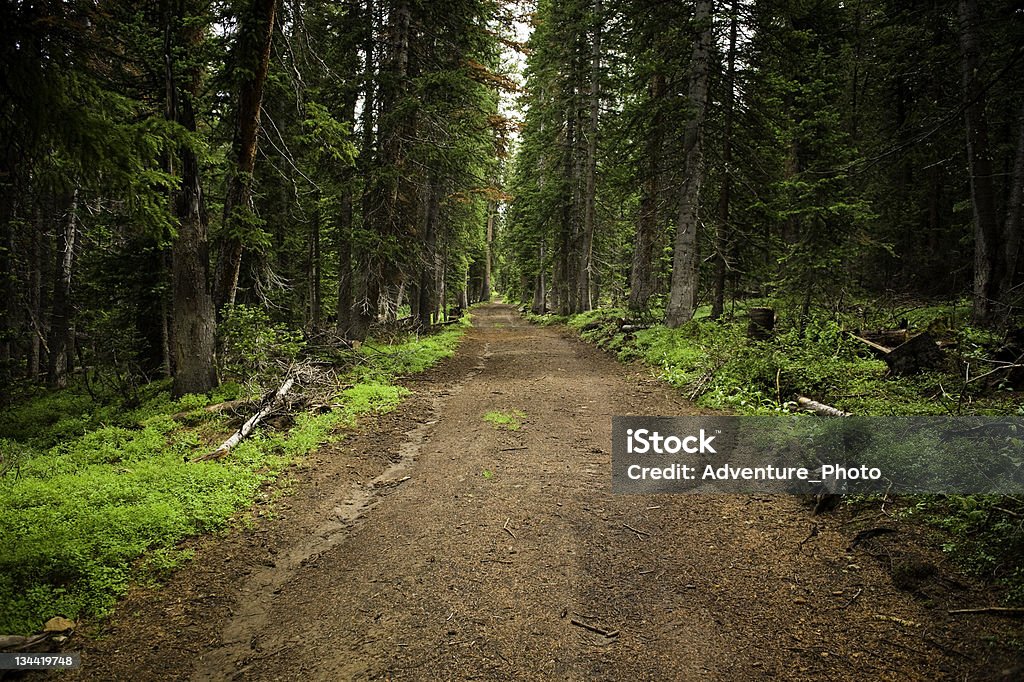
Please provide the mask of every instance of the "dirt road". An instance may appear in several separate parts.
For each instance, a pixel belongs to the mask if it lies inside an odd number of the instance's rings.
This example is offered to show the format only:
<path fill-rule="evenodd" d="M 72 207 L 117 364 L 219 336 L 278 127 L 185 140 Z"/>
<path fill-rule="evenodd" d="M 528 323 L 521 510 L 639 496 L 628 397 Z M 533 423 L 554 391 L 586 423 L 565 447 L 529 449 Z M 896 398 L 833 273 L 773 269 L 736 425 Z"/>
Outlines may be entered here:
<path fill-rule="evenodd" d="M 816 518 L 791 497 L 707 496 L 624 496 L 610 494 L 610 424 L 612 414 L 687 414 L 696 409 L 637 367 L 626 367 L 557 330 L 529 326 L 507 305 L 479 308 L 458 356 L 411 385 L 417 395 L 397 413 L 377 420 L 354 437 L 328 447 L 292 476 L 291 493 L 252 527 L 199 545 L 197 559 L 162 591 L 136 591 L 86 653 L 83 677 L 212 680 L 483 679 L 671 680 L 676 679 L 992 679 L 1001 668 L 981 640 L 1006 626 L 998 621 L 950 616 L 925 586 L 916 597 L 894 588 L 878 547 L 847 550 L 855 528 L 844 517 Z M 516 410 L 523 414 L 519 430 L 505 430 L 483 420 L 486 412 Z M 982 598 L 961 585 L 962 600 Z"/>

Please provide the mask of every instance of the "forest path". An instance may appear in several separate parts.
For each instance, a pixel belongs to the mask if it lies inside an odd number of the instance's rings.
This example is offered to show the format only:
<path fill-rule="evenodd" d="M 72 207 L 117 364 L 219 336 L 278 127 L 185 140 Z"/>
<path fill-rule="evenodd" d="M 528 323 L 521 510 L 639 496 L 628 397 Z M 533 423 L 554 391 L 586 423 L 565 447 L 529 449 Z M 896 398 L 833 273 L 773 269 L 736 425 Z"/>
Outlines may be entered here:
<path fill-rule="evenodd" d="M 972 679 L 989 667 L 977 648 L 960 641 L 951 617 L 895 589 L 877 562 L 861 550 L 847 551 L 850 533 L 826 517 L 815 519 L 791 497 L 613 495 L 609 490 L 611 415 L 695 413 L 696 408 L 638 368 L 623 365 L 556 329 L 528 325 L 510 305 L 492 304 L 473 311 L 473 323 L 456 357 L 421 378 L 415 395 L 397 414 L 345 442 L 326 446 L 273 520 L 200 550 L 195 565 L 173 580 L 167 596 L 137 595 L 110 625 L 115 646 L 99 644 L 111 670 L 134 670 L 133 678 L 216 680 L 485 679 L 671 680 L 676 679 Z M 487 411 L 523 412 L 521 429 L 504 431 L 482 419 Z M 157 609 L 162 612 L 161 629 L 137 640 L 139 611 Z"/>

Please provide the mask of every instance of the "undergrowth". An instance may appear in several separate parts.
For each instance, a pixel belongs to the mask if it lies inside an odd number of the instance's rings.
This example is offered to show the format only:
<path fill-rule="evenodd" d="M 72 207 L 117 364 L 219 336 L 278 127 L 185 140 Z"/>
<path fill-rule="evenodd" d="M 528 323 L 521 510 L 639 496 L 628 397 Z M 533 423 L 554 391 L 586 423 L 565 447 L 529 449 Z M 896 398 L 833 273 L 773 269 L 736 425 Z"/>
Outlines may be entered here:
<path fill-rule="evenodd" d="M 796 412 L 795 396 L 804 395 L 858 415 L 1021 415 L 1024 410 L 1018 393 L 1005 383 L 966 382 L 962 373 L 967 365 L 989 369 L 988 361 L 1003 340 L 999 334 L 967 325 L 968 306 L 924 304 L 900 310 L 854 307 L 849 314 L 816 314 L 801 325 L 781 314 L 774 336 L 766 341 L 753 341 L 746 336 L 747 319 L 740 316 L 714 321 L 707 318 L 707 309 L 698 310 L 696 319 L 678 329 L 669 329 L 621 309 L 605 308 L 569 317 L 526 315 L 539 324 L 566 324 L 584 339 L 627 361 L 639 361 L 650 367 L 653 373 L 702 406 L 750 416 Z M 967 572 L 1004 586 L 1007 603 L 1024 605 L 1024 504 L 1016 498 L 988 495 L 913 496 L 904 500 L 906 513 L 942 530 L 947 538 L 943 548 Z M 952 343 L 948 365 L 910 376 L 892 377 L 884 363 L 846 331 L 851 329 L 894 327 L 902 323 L 915 333 L 926 330 Z M 620 326 L 625 321 L 646 328 L 623 333 Z M 772 305 L 772 301 L 751 301 L 748 305 Z"/>
<path fill-rule="evenodd" d="M 521 419 L 526 417 L 525 413 L 516 409 L 508 411 L 491 411 L 484 414 L 483 419 L 497 428 L 510 431 L 515 431 L 520 429 L 522 425 Z"/>
<path fill-rule="evenodd" d="M 353 426 L 362 414 L 392 410 L 409 391 L 395 382 L 452 355 L 469 318 L 436 335 L 410 338 L 395 344 L 365 343 L 359 350 L 359 362 L 344 377 L 330 412 L 322 414 L 299 413 L 288 430 L 263 429 L 236 446 L 222 461 L 189 461 L 207 452 L 235 427 L 226 416 L 208 413 L 203 407 L 238 397 L 239 385 L 225 384 L 211 394 L 171 399 L 168 382 L 156 382 L 142 388 L 140 404 L 128 409 L 116 395 L 91 397 L 82 387 L 39 393 L 0 415 L 0 462 L 5 462 L 6 475 L 0 475 L 0 634 L 34 632 L 52 615 L 98 617 L 108 612 L 133 580 L 161 580 L 190 555 L 177 547 L 184 538 L 225 528 L 238 511 L 250 504 L 260 487 L 276 478 L 288 464 L 317 448 L 341 428 Z"/>

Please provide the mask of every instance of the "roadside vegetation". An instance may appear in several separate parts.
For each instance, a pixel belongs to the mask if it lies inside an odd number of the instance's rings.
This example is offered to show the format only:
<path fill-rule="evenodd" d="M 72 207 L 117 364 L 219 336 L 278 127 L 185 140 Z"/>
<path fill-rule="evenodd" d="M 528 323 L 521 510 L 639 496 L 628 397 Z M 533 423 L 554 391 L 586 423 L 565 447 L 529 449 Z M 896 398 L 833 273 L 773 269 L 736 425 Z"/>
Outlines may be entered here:
<path fill-rule="evenodd" d="M 740 313 L 711 321 L 708 308 L 699 308 L 694 320 L 674 330 L 653 322 L 654 313 L 640 317 L 621 308 L 603 308 L 569 316 L 526 314 L 535 324 L 565 324 L 585 341 L 595 344 L 624 361 L 638 361 L 649 367 L 654 375 L 680 390 L 700 406 L 743 415 L 762 415 L 800 412 L 795 396 L 803 395 L 857 415 L 1022 415 L 1019 369 L 1011 368 L 974 380 L 994 368 L 1014 342 L 1003 334 L 969 325 L 969 305 L 908 303 L 902 307 L 852 306 L 849 312 L 813 313 L 801 320 L 799 309 L 778 301 L 751 300 L 742 302 L 742 311 L 750 306 L 779 305 L 776 331 L 768 340 L 756 341 L 747 337 L 748 317 Z M 903 518 L 920 520 L 933 530 L 941 549 L 969 574 L 1003 587 L 1004 602 L 1024 606 L 1024 502 L 1014 497 L 979 495 L 936 495 L 887 500 L 889 512 Z M 928 330 L 945 344 L 944 362 L 920 373 L 895 377 L 871 349 L 850 334 L 864 329 L 890 328 L 905 325 L 911 335 Z M 878 507 L 883 500 L 849 497 L 848 504 Z"/>
<path fill-rule="evenodd" d="M 243 310 L 243 320 L 227 324 L 225 373 L 235 378 L 208 394 L 191 394 L 172 400 L 170 381 L 158 381 L 136 388 L 127 395 L 113 388 L 87 387 L 78 381 L 61 390 L 36 389 L 0 416 L 0 633 L 30 633 L 55 614 L 71 618 L 104 615 L 133 581 L 159 580 L 191 555 L 178 547 L 183 538 L 228 528 L 267 483 L 274 481 L 288 466 L 356 424 L 360 415 L 390 411 L 409 393 L 400 381 L 452 355 L 470 317 L 431 336 L 400 334 L 386 343 L 372 339 L 354 349 L 341 350 L 304 342 L 301 336 L 269 325 L 261 313 Z M 199 462 L 248 417 L 265 391 L 274 389 L 282 374 L 303 365 L 328 370 L 332 381 L 298 398 L 295 408 L 236 445 L 223 459 Z M 238 401 L 236 410 L 211 410 L 229 401 Z"/>

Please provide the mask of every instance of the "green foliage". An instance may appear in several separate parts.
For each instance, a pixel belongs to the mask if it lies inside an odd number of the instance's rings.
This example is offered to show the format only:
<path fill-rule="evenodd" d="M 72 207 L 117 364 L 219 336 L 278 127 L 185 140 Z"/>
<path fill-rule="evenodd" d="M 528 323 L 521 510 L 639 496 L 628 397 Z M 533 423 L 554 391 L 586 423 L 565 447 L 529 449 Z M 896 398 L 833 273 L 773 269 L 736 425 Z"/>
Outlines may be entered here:
<path fill-rule="evenodd" d="M 972 575 L 1001 584 L 1006 588 L 1005 602 L 1017 606 L 1024 605 L 1024 568 L 1020 559 L 1024 554 L 1024 527 L 1020 522 L 1022 506 L 1017 499 L 988 495 L 967 495 L 963 496 L 927 496 L 919 498 L 916 505 L 903 512 L 910 516 L 919 516 L 929 523 L 945 531 L 946 541 L 942 548 Z"/>
<path fill-rule="evenodd" d="M 309 102 L 306 106 L 306 118 L 303 122 L 303 126 L 307 133 L 299 138 L 304 143 L 315 146 L 315 157 L 318 163 L 327 162 L 344 166 L 353 166 L 358 151 L 351 140 L 350 125 L 339 121 L 332 116 L 327 108 L 316 102 Z"/>
<path fill-rule="evenodd" d="M 885 363 L 845 332 L 863 322 L 856 318 L 815 313 L 801 325 L 793 322 L 793 318 L 780 317 L 775 335 L 767 341 L 753 341 L 746 336 L 746 318 L 714 321 L 699 317 L 679 329 L 668 329 L 660 324 L 628 334 L 620 332 L 618 321 L 627 314 L 622 309 L 603 309 L 572 317 L 567 324 L 576 329 L 597 323 L 597 328 L 581 332 L 581 337 L 615 353 L 621 360 L 640 360 L 660 370 L 660 377 L 688 394 L 695 394 L 699 405 L 746 414 L 765 414 L 795 410 L 794 395 L 808 395 L 850 412 L 863 415 L 936 415 L 957 413 L 1005 414 L 1010 395 L 978 394 L 965 401 L 953 391 L 962 389 L 963 379 L 945 368 L 905 377 L 890 377 Z M 962 346 L 968 356 L 982 357 L 993 350 L 994 337 L 988 332 L 974 332 L 967 328 L 961 332 Z M 931 308 L 936 320 L 948 315 L 948 307 Z M 756 304 L 770 303 L 759 299 Z"/>
<path fill-rule="evenodd" d="M 581 338 L 611 351 L 624 361 L 638 360 L 659 369 L 660 377 L 687 394 L 696 393 L 699 405 L 740 414 L 775 414 L 795 411 L 794 394 L 808 395 L 858 415 L 943 415 L 953 413 L 1014 414 L 1020 411 L 1012 396 L 998 391 L 972 395 L 969 402 L 946 391 L 962 388 L 963 379 L 947 368 L 906 377 L 889 377 L 886 365 L 843 331 L 863 325 L 889 326 L 902 319 L 914 320 L 911 326 L 949 335 L 959 306 L 937 305 L 886 308 L 866 305 L 854 307 L 856 315 L 839 316 L 817 312 L 804 322 L 803 329 L 783 318 L 777 323 L 777 333 L 767 341 L 752 341 L 746 337 L 746 320 L 696 320 L 676 330 L 659 325 L 630 334 L 621 333 L 618 322 L 625 312 L 615 309 L 593 311 L 567 319 L 569 327 L 579 330 L 597 322 L 597 327 L 581 332 Z M 1015 499 L 996 496 L 919 496 L 911 510 L 947 533 L 944 549 L 971 573 L 1004 585 L 1008 603 L 1024 604 L 1024 529 L 1019 520 L 1024 511 Z M 893 439 L 868 438 L 858 445 L 878 461 L 920 462 L 923 475 L 940 469 L 944 476 L 966 480 L 978 473 L 956 442 L 936 444 L 932 435 L 924 432 Z M 989 356 L 1001 344 L 1001 337 L 985 330 L 959 326 L 954 336 L 965 359 L 973 362 Z M 850 439 L 844 420 L 811 420 L 802 423 L 822 439 Z M 1014 457 L 1019 450 L 1019 441 L 1004 449 Z M 560 321 L 548 316 L 531 318 L 546 323 Z M 747 304 L 772 305 L 773 301 L 757 300 Z"/>
<path fill-rule="evenodd" d="M 220 462 L 189 461 L 213 447 L 198 429 L 187 428 L 173 416 L 198 411 L 211 402 L 238 396 L 238 385 L 223 385 L 213 396 L 191 395 L 171 401 L 166 382 L 145 388 L 144 402 L 134 410 L 122 410 L 119 401 L 95 402 L 75 388 L 40 395 L 3 414 L 0 424 L 0 461 L 17 463 L 6 475 L 0 474 L 0 632 L 32 632 L 54 614 L 97 617 L 109 612 L 132 580 L 160 581 L 191 555 L 178 547 L 183 538 L 224 528 L 241 508 L 249 504 L 261 486 L 275 479 L 289 462 L 312 451 L 342 428 L 353 426 L 360 415 L 393 410 L 410 391 L 393 383 L 397 378 L 424 370 L 453 353 L 469 319 L 434 336 L 410 338 L 399 344 L 364 348 L 360 363 L 347 378 L 351 383 L 334 397 L 338 408 L 324 414 L 299 414 L 288 432 L 260 431 L 238 445 Z M 232 329 L 241 331 L 231 337 L 239 357 L 258 364 L 258 349 L 276 335 L 288 341 L 296 337 L 278 329 L 260 329 L 260 312 L 244 308 Z M 229 429 L 223 417 L 211 416 L 201 427 L 205 432 L 212 424 L 217 438 Z M 297 342 L 287 352 L 299 352 Z"/>
<path fill-rule="evenodd" d="M 225 308 L 224 318 L 218 329 L 222 342 L 221 362 L 225 373 L 243 380 L 270 383 L 267 379 L 282 375 L 290 364 L 304 348 L 304 341 L 301 332 L 290 329 L 284 324 L 272 324 L 269 315 L 261 308 L 239 304 Z"/>
<path fill-rule="evenodd" d="M 505 411 L 489 411 L 483 417 L 484 421 L 493 424 L 496 428 L 509 431 L 516 431 L 520 429 L 522 425 L 520 420 L 525 418 L 526 414 L 520 410 L 516 409 Z"/>

